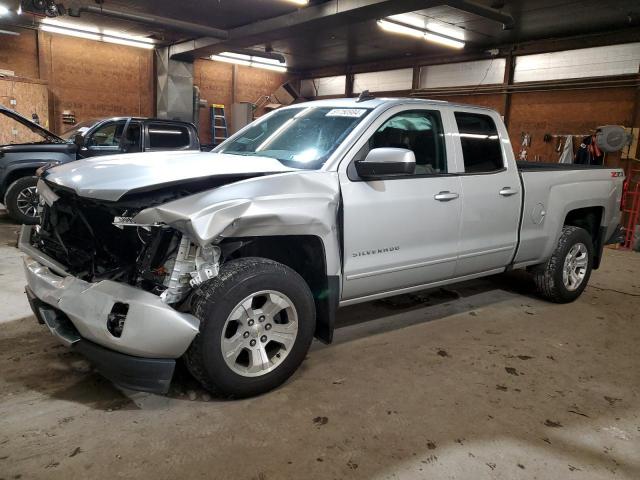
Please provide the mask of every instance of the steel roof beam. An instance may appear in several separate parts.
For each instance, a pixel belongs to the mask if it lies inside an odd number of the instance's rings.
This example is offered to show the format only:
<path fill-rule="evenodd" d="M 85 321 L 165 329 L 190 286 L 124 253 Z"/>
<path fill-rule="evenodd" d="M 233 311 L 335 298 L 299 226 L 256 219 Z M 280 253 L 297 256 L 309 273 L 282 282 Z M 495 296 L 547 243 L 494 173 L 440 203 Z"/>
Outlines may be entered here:
<path fill-rule="evenodd" d="M 190 60 L 219 53 L 229 47 L 248 47 L 260 43 L 278 40 L 298 35 L 312 29 L 330 28 L 342 26 L 354 22 L 360 22 L 442 5 L 446 3 L 442 0 L 332 0 L 327 2 L 303 8 L 291 13 L 241 26 L 229 30 L 227 40 L 221 40 L 213 38 L 185 42 L 171 46 L 171 55 L 173 59 Z"/>
<path fill-rule="evenodd" d="M 312 29 L 329 29 L 353 23 L 377 19 L 399 14 L 441 6 L 449 6 L 501 23 L 507 28 L 511 28 L 514 22 L 511 16 L 468 0 L 333 0 L 304 8 L 291 13 L 241 26 L 228 30 L 226 39 L 214 38 L 201 38 L 171 46 L 171 57 L 180 60 L 190 60 L 218 53 L 230 48 L 245 48 L 261 43 L 279 40 L 302 34 Z"/>

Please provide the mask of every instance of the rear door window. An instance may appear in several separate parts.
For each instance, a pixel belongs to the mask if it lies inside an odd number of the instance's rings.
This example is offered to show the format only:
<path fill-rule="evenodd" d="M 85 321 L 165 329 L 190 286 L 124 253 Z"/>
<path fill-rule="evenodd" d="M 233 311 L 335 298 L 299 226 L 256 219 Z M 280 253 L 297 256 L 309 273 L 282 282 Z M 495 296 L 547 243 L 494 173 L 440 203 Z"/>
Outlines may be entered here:
<path fill-rule="evenodd" d="M 495 123 L 490 116 L 482 114 L 463 112 L 455 112 L 455 118 L 457 123 L 464 161 L 465 173 L 488 173 L 503 170 L 504 164 L 499 136 Z"/>
<path fill-rule="evenodd" d="M 189 129 L 185 126 L 179 125 L 170 125 L 159 123 L 150 123 L 148 127 L 149 143 L 149 149 L 156 149 L 168 150 L 177 149 L 185 149 L 189 147 L 191 142 L 190 141 Z"/>

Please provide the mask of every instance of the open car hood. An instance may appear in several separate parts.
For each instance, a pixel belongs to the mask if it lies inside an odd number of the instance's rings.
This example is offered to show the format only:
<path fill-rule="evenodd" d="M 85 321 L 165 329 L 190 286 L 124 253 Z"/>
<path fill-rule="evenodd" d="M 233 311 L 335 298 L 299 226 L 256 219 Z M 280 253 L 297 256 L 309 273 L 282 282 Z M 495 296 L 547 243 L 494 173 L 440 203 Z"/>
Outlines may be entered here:
<path fill-rule="evenodd" d="M 4 115 L 26 127 L 33 132 L 39 135 L 48 142 L 53 143 L 58 143 L 60 144 L 67 143 L 65 140 L 39 125 L 16 112 L 0 105 L 0 114 Z"/>
<path fill-rule="evenodd" d="M 179 151 L 177 152 L 156 152 L 114 155 L 90 158 L 60 165 L 45 172 L 44 178 L 48 183 L 74 190 L 80 196 L 99 200 L 118 201 L 126 194 L 148 192 L 165 187 L 179 186 L 197 180 L 219 179 L 227 177 L 231 182 L 260 175 L 288 172 L 297 170 L 285 166 L 275 159 L 266 157 L 252 157 L 218 153 L 191 151 Z M 219 183 L 212 182 L 212 188 Z"/>

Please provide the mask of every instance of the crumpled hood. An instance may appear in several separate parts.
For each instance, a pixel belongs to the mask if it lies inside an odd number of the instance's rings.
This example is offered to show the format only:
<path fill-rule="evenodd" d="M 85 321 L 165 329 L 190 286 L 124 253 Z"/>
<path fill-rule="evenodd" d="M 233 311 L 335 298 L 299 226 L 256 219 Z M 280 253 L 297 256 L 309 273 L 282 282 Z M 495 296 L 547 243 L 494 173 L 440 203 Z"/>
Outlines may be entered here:
<path fill-rule="evenodd" d="M 296 170 L 285 166 L 277 160 L 266 157 L 255 157 L 205 152 L 157 152 L 126 154 L 97 157 L 67 163 L 48 170 L 45 175 L 46 181 L 72 189 L 80 196 L 101 200 L 116 201 L 129 192 L 147 190 L 151 187 L 177 184 L 186 181 L 216 176 L 244 176 L 248 177 L 269 173 L 279 173 Z"/>

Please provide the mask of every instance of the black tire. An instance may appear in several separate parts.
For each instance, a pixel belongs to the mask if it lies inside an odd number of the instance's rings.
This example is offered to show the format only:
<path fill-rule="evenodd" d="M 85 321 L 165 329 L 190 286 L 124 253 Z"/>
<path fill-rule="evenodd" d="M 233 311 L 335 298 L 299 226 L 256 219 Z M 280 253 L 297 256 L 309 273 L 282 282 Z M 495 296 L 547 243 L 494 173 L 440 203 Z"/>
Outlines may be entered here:
<path fill-rule="evenodd" d="M 312 294 L 305 280 L 297 273 L 285 265 L 263 258 L 244 258 L 231 261 L 222 266 L 218 276 L 204 283 L 194 294 L 192 301 L 192 312 L 200 321 L 200 331 L 184 355 L 185 364 L 192 375 L 208 390 L 218 396 L 230 398 L 240 398 L 258 395 L 276 388 L 288 379 L 296 370 L 305 358 L 313 338 L 315 329 L 315 306 Z M 298 319 L 298 331 L 293 345 L 288 353 L 275 369 L 259 376 L 249 377 L 237 373 L 228 365 L 223 357 L 221 343 L 224 327 L 227 319 L 241 301 L 252 294 L 264 290 L 271 290 L 280 292 L 288 297 L 295 308 Z"/>
<path fill-rule="evenodd" d="M 532 271 L 539 294 L 546 299 L 556 303 L 568 303 L 577 299 L 582 293 L 586 287 L 591 274 L 593 263 L 593 247 L 592 238 L 586 230 L 573 226 L 564 226 L 557 246 L 550 259 L 544 264 L 537 267 Z M 563 281 L 563 271 L 566 257 L 573 246 L 580 243 L 587 247 L 587 263 L 584 277 L 576 289 L 570 290 Z"/>
<path fill-rule="evenodd" d="M 24 213 L 18 206 L 18 198 L 21 192 L 36 186 L 38 178 L 34 176 L 29 176 L 20 178 L 12 183 L 8 188 L 5 195 L 4 202 L 5 206 L 10 217 L 19 223 L 31 225 L 39 223 L 39 216 L 31 216 Z"/>

